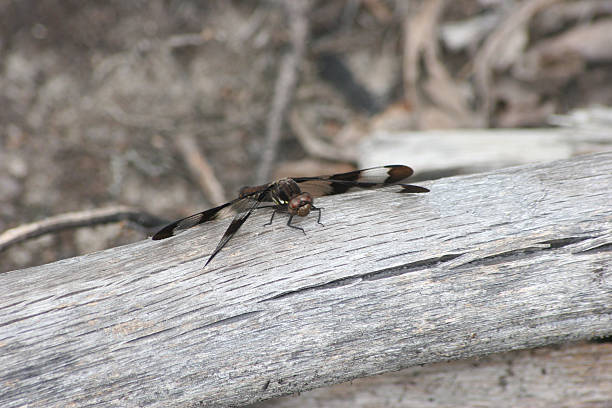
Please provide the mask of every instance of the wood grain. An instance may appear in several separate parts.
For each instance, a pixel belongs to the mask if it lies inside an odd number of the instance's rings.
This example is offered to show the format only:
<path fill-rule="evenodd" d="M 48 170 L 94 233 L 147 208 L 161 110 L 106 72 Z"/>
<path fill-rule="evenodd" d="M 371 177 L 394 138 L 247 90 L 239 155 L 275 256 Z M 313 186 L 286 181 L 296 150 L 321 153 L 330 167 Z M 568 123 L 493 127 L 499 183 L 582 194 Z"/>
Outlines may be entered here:
<path fill-rule="evenodd" d="M 175 238 L 154 242 L 149 240 L 43 266 L 0 274 L 0 384 L 0 407 L 35 406 L 234 406 L 417 365 L 548 345 L 612 334 L 612 152 L 550 163 L 517 167 L 484 174 L 420 183 L 432 190 L 430 194 L 404 195 L 387 190 L 329 197 L 316 201 L 324 209 L 321 228 L 311 216 L 297 222 L 308 234 L 288 228 L 278 216 L 272 227 L 261 227 L 270 217 L 266 209 L 254 214 L 205 271 L 201 268 L 229 222 L 225 220 L 188 231 Z"/>
<path fill-rule="evenodd" d="M 484 357 L 413 367 L 396 372 L 358 379 L 345 383 L 266 401 L 251 405 L 250 408 L 413 408 L 459 408 L 466 407 L 493 408 L 502 407 L 525 408 L 573 407 L 588 408 L 608 408 L 612 399 L 612 343 L 588 344 L 581 343 L 502 353 Z"/>

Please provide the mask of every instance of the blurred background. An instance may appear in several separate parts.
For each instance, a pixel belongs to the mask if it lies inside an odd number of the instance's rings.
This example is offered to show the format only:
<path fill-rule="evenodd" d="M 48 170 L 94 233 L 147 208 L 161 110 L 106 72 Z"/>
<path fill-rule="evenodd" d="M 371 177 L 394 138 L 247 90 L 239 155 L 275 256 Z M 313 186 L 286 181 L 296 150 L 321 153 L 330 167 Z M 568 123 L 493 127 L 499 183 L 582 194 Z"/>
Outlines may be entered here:
<path fill-rule="evenodd" d="M 0 5 L 0 232 L 60 214 L 124 205 L 170 221 L 234 198 L 241 186 L 290 176 L 327 174 L 383 164 L 407 164 L 416 169 L 416 180 L 480 171 L 610 149 L 612 141 L 612 50 L 612 0 L 558 1 L 440 0 L 214 1 L 163 0 L 135 1 L 1 0 Z M 139 229 L 134 222 L 111 223 L 86 228 L 66 229 L 5 248 L 0 254 L 0 272 L 39 264 L 145 239 L 156 219 Z"/>

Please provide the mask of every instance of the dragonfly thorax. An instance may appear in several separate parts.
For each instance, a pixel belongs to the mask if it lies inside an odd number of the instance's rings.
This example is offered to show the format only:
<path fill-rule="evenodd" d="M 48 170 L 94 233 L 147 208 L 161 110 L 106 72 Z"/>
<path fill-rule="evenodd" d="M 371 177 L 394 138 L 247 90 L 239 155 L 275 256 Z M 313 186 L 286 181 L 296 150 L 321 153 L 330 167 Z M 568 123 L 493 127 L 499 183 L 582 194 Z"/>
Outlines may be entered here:
<path fill-rule="evenodd" d="M 271 197 L 273 201 L 280 205 L 288 205 L 289 201 L 296 196 L 302 193 L 301 189 L 298 185 L 294 180 L 289 178 L 285 178 L 278 181 L 272 188 L 270 192 Z"/>
<path fill-rule="evenodd" d="M 287 210 L 290 215 L 295 215 L 304 216 L 308 215 L 312 207 L 313 199 L 311 195 L 306 192 L 302 192 L 298 184 L 292 178 L 286 178 L 278 181 L 271 191 L 271 194 L 273 201 L 280 205 L 287 206 Z"/>

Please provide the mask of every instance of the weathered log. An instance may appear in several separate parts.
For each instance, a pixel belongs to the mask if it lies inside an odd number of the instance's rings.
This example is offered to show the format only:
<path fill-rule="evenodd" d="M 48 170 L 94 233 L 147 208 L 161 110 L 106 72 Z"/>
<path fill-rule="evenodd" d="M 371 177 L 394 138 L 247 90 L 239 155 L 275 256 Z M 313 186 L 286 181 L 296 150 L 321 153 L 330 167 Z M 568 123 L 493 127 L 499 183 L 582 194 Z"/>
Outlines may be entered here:
<path fill-rule="evenodd" d="M 430 175 L 436 178 L 453 175 L 490 171 L 505 167 L 557 160 L 568 159 L 578 154 L 603 152 L 612 150 L 612 132 L 609 119 L 606 126 L 590 128 L 584 125 L 576 129 L 551 128 L 539 129 L 465 129 L 414 131 L 377 131 L 364 140 L 360 149 L 359 164 L 364 167 L 370 167 L 390 162 L 401 161 L 405 157 L 411 157 L 410 165 L 419 170 L 420 177 Z M 570 118 L 561 117 L 557 120 L 570 120 Z"/>
<path fill-rule="evenodd" d="M 416 407 L 439 408 L 454 408 L 469 407 L 492 408 L 510 406 L 514 408 L 538 408 L 561 407 L 598 408 L 609 407 L 612 395 L 612 343 L 581 343 L 501 353 L 483 357 L 412 367 L 396 372 L 354 380 L 350 382 L 265 401 L 250 406 L 249 408 L 370 408 L 409 408 Z"/>
<path fill-rule="evenodd" d="M 94 405 L 115 406 L 233 406 L 417 365 L 553 344 L 612 334 L 612 152 L 555 162 L 511 168 L 490 173 L 425 182 L 430 194 L 408 195 L 385 191 L 370 191 L 319 199 L 316 204 L 324 208 L 321 228 L 311 216 L 299 221 L 308 235 L 286 227 L 278 217 L 272 227 L 261 227 L 269 218 L 269 210 L 258 210 L 205 270 L 203 265 L 228 223 L 227 219 L 194 229 L 169 240 L 141 242 L 50 264 L 0 275 L 2 294 L 0 309 L 0 407 L 24 405 L 54 407 Z"/>

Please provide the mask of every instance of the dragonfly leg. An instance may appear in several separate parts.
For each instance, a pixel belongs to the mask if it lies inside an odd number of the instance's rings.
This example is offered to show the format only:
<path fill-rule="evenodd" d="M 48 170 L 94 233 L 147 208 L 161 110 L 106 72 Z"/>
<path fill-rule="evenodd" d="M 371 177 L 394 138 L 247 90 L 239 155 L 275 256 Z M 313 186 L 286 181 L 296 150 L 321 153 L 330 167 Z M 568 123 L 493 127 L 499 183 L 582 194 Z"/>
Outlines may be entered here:
<path fill-rule="evenodd" d="M 320 222 L 321 216 L 321 212 L 322 208 L 313 206 L 313 208 L 311 209 L 318 211 L 318 214 L 317 223 L 323 226 L 325 225 Z"/>
<path fill-rule="evenodd" d="M 272 224 L 274 217 L 277 211 L 277 209 L 273 209 L 275 210 L 273 211 L 270 219 L 268 223 L 264 224 L 263 225 L 263 226 L 267 226 Z"/>
<path fill-rule="evenodd" d="M 306 235 L 306 234 L 303 228 L 297 226 L 291 225 L 291 222 L 294 216 L 295 215 L 290 215 L 289 220 L 288 218 L 287 226 L 291 227 L 292 228 L 300 230 Z"/>
<path fill-rule="evenodd" d="M 271 217 L 269 222 L 265 224 L 262 225 L 265 226 L 271 225 L 276 212 L 277 212 L 278 208 L 276 205 L 263 205 L 255 208 L 255 209 L 270 208 L 274 208 L 274 210 Z"/>

